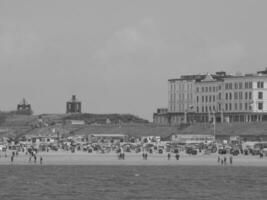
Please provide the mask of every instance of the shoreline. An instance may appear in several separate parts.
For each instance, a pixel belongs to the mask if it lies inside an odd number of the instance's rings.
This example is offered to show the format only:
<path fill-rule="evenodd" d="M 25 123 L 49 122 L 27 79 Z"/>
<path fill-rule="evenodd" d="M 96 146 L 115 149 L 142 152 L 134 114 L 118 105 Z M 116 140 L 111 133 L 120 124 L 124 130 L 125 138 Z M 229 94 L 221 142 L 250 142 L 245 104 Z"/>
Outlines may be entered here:
<path fill-rule="evenodd" d="M 1 152 L 0 165 L 40 165 L 38 166 L 47 165 L 72 165 L 105 166 L 216 166 L 220 167 L 235 166 L 252 166 L 267 167 L 267 158 L 260 159 L 259 156 L 247 156 L 241 155 L 237 156 L 233 156 L 233 162 L 232 166 L 229 162 L 230 154 L 222 155 L 215 154 L 205 155 L 193 155 L 181 154 L 180 159 L 176 160 L 174 154 L 171 154 L 171 158 L 169 161 L 167 158 L 167 154 L 148 154 L 148 159 L 143 161 L 141 153 L 125 153 L 125 160 L 119 160 L 117 153 L 104 153 L 106 154 L 98 153 L 76 152 L 75 153 L 65 152 L 41 152 L 37 154 L 37 160 L 35 164 L 33 157 L 29 163 L 29 155 L 25 155 L 24 153 L 20 153 L 19 155 L 14 157 L 13 164 L 11 161 L 11 152 L 7 152 L 8 157 L 5 158 Z M 223 159 L 225 155 L 227 159 L 227 165 L 222 165 L 216 161 L 219 155 Z M 43 165 L 40 164 L 40 157 L 44 158 L 43 159 Z"/>

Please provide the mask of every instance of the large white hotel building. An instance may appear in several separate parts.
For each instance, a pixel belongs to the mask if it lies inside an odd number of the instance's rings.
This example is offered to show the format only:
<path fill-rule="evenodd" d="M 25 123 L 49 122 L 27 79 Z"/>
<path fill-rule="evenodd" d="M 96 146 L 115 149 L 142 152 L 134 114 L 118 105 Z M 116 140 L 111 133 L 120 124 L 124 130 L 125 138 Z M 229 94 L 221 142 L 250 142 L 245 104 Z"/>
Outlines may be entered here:
<path fill-rule="evenodd" d="M 168 108 L 164 109 L 158 109 L 156 113 L 153 116 L 154 123 L 167 125 L 178 125 L 183 123 L 206 122 L 210 122 L 216 118 L 216 122 L 256 122 L 267 121 L 267 68 L 266 70 L 257 72 L 256 74 L 249 74 L 237 76 L 228 75 L 224 72 L 216 72 L 215 74 L 197 75 L 184 75 L 177 79 L 172 79 L 168 80 Z"/>

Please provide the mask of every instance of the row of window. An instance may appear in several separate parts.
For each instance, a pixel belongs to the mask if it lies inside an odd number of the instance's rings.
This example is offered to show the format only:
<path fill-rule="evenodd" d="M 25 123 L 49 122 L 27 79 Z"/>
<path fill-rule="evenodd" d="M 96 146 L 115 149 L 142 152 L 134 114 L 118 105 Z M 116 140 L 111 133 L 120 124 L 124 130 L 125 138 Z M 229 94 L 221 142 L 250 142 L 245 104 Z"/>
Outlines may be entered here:
<path fill-rule="evenodd" d="M 174 94 L 170 94 L 170 99 L 171 101 L 175 101 L 177 99 L 181 100 L 185 100 L 187 97 L 187 100 L 192 100 L 193 99 L 193 95 L 191 92 L 190 94 L 188 93 L 185 95 L 183 92 L 181 95 L 181 93 L 178 95 Z"/>
<path fill-rule="evenodd" d="M 242 100 L 243 98 L 243 93 L 241 92 L 236 92 L 232 93 L 225 93 L 225 100 L 233 100 L 231 99 L 238 100 Z M 216 100 L 216 96 L 214 95 L 210 95 L 208 96 L 201 96 L 201 102 L 203 103 L 211 102 L 215 102 Z M 245 100 L 250 99 L 252 99 L 252 92 L 244 92 L 244 98 Z M 263 99 L 263 93 L 264 92 L 260 91 L 258 93 L 258 99 Z M 200 96 L 197 96 L 196 99 L 197 103 L 199 103 L 200 101 Z M 221 93 L 219 93 L 218 98 L 220 101 L 221 97 Z M 192 93 L 191 95 L 191 100 L 192 98 Z M 174 102 L 175 102 L 175 100 L 171 101 Z M 180 96 L 179 94 L 179 98 L 180 100 Z M 189 99 L 189 94 L 188 97 Z M 172 97 L 171 98 L 172 100 Z"/>
<path fill-rule="evenodd" d="M 225 100 L 232 100 L 232 99 L 236 100 L 240 99 L 241 101 L 243 98 L 243 92 L 236 92 L 232 93 L 225 93 Z M 216 96 L 215 95 L 211 95 L 209 96 L 202 96 L 201 101 L 202 103 L 207 102 L 215 102 L 216 98 Z M 244 99 L 252 99 L 252 92 L 245 92 L 244 95 Z M 262 92 L 258 92 L 258 99 L 263 99 L 263 94 Z M 200 96 L 197 96 L 196 100 L 197 102 L 197 104 L 200 100 Z M 221 93 L 218 94 L 218 99 L 221 100 Z"/>
<path fill-rule="evenodd" d="M 206 87 L 208 86 L 204 87 L 198 87 L 196 88 L 196 92 L 199 93 L 200 91 L 203 92 L 215 92 L 219 90 L 221 90 L 221 86 L 220 85 L 218 86 L 212 86 Z"/>
<path fill-rule="evenodd" d="M 226 102 L 225 107 L 225 111 L 233 111 L 231 110 L 239 111 L 237 110 L 242 111 L 244 109 L 245 111 L 250 110 L 251 110 L 251 106 L 247 103 L 244 103 L 244 108 L 242 103 L 237 104 L 239 103 L 235 103 L 233 104 L 231 103 L 227 104 Z"/>
<path fill-rule="evenodd" d="M 243 92 L 236 92 L 232 93 L 225 93 L 225 100 L 232 100 L 232 99 L 236 100 L 240 99 L 241 101 L 243 98 Z M 252 92 L 245 92 L 244 95 L 244 99 L 252 99 Z"/>
<path fill-rule="evenodd" d="M 247 111 L 252 110 L 252 108 L 250 104 L 246 103 L 226 103 L 224 106 L 224 111 Z M 202 106 L 201 109 L 202 112 L 215 112 L 216 110 L 216 107 L 214 106 Z M 257 109 L 259 110 L 263 110 L 263 102 L 258 102 L 257 105 Z M 217 111 L 222 111 L 221 104 L 218 104 L 218 109 Z M 197 107 L 197 112 L 200 112 L 200 107 Z"/>
<path fill-rule="evenodd" d="M 192 84 L 181 84 L 177 85 L 174 83 L 169 85 L 172 87 L 169 89 L 174 90 L 176 90 L 176 88 L 179 90 L 186 90 L 184 89 L 190 90 L 191 89 L 192 91 Z"/>
<path fill-rule="evenodd" d="M 242 111 L 243 109 L 243 104 L 241 103 L 239 103 L 239 105 L 236 103 L 233 104 L 233 107 L 231 103 L 227 104 L 226 102 L 225 107 L 225 111 L 229 111 L 236 110 L 236 111 L 238 110 Z M 246 103 L 244 103 L 244 109 L 245 111 L 253 109 L 252 108 L 252 106 L 250 104 Z M 263 110 L 263 102 L 258 102 L 257 105 L 257 109 L 259 110 Z"/>
<path fill-rule="evenodd" d="M 257 84 L 257 88 L 264 88 L 264 82 L 262 81 L 258 81 Z"/>
<path fill-rule="evenodd" d="M 215 95 L 210 95 L 212 96 L 202 96 L 201 101 L 202 99 L 202 103 L 207 102 L 215 102 L 216 98 Z M 197 99 L 197 103 L 198 103 L 200 99 L 199 100 L 199 96 L 197 96 L 196 101 Z"/>
<path fill-rule="evenodd" d="M 202 106 L 201 109 L 202 113 L 207 112 L 205 113 L 209 112 L 213 112 L 217 110 L 216 109 L 215 106 L 208 106 L 210 107 L 206 106 Z M 200 110 L 198 106 L 197 109 L 197 113 L 201 111 Z"/>
<path fill-rule="evenodd" d="M 225 88 L 226 90 L 231 89 L 229 90 L 234 89 L 243 89 L 243 82 L 236 82 L 234 83 L 225 83 Z M 244 87 L 246 89 L 251 89 L 252 87 L 252 83 L 251 81 L 249 82 L 245 82 Z"/>
<path fill-rule="evenodd" d="M 225 83 L 224 86 L 226 90 L 237 89 L 244 89 L 242 88 L 248 89 L 252 89 L 252 81 L 248 81 L 250 82 L 239 82 L 229 83 Z M 221 90 L 221 85 L 217 86 L 211 86 L 201 87 L 197 87 L 196 90 L 197 93 L 201 91 L 202 92 L 215 92 L 219 90 Z M 258 81 L 257 84 L 257 88 L 264 88 L 264 81 Z M 171 84 L 171 90 L 175 90 L 176 86 L 175 84 Z M 179 88 L 180 90 L 186 88 L 185 85 L 179 85 Z M 190 87 L 191 90 L 192 88 L 192 84 L 188 85 L 187 86 L 188 91 Z"/>
<path fill-rule="evenodd" d="M 252 106 L 248 103 L 225 103 L 224 106 L 224 111 L 247 111 L 252 110 Z M 201 110 L 204 114 L 205 111 L 206 113 L 209 112 L 222 111 L 222 109 L 221 104 L 218 104 L 218 109 L 217 111 L 215 106 L 201 106 Z M 263 102 L 258 102 L 257 105 L 257 109 L 259 110 L 263 110 Z M 199 113 L 200 112 L 200 108 L 198 105 L 195 110 Z M 175 111 L 175 106 L 171 106 L 171 111 Z"/>
<path fill-rule="evenodd" d="M 177 105 L 177 109 L 178 108 L 180 109 L 177 111 L 176 108 L 176 106 L 175 105 L 171 105 L 170 107 L 170 111 L 173 112 L 179 112 L 183 112 L 185 109 L 183 104 L 180 104 L 179 107 Z"/>

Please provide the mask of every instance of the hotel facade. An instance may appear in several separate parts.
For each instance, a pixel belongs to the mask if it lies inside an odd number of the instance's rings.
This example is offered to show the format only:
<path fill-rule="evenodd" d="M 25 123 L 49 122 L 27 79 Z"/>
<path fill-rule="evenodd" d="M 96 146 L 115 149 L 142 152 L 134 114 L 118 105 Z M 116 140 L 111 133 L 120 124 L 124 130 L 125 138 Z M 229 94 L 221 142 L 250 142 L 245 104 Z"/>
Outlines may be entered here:
<path fill-rule="evenodd" d="M 229 122 L 256 122 L 267 121 L 267 70 L 256 73 L 239 76 L 228 75 L 224 72 L 216 72 L 215 74 L 197 75 L 190 75 L 182 76 L 178 79 L 172 79 L 168 80 L 168 109 L 158 109 L 156 113 L 154 113 L 153 118 L 154 123 L 165 125 L 177 125 L 185 123 L 192 123 L 197 122 L 206 123 L 215 120 L 220 123 Z"/>

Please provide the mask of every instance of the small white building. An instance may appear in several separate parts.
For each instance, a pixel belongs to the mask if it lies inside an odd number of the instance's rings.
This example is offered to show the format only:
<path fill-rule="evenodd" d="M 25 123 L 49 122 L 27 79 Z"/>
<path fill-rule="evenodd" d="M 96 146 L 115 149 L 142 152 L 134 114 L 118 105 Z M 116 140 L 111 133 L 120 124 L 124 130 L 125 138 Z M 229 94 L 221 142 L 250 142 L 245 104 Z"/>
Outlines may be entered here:
<path fill-rule="evenodd" d="M 69 120 L 66 122 L 72 125 L 85 125 L 85 121 L 83 120 Z"/>
<path fill-rule="evenodd" d="M 88 142 L 91 143 L 95 143 L 99 142 L 104 143 L 108 143 L 125 142 L 127 137 L 127 136 L 123 134 L 92 134 L 88 135 Z"/>
<path fill-rule="evenodd" d="M 189 144 L 206 143 L 210 143 L 215 141 L 215 137 L 212 135 L 189 135 L 185 134 L 187 135 L 177 134 L 173 134 L 171 137 L 171 141 L 173 142 L 180 143 Z"/>

